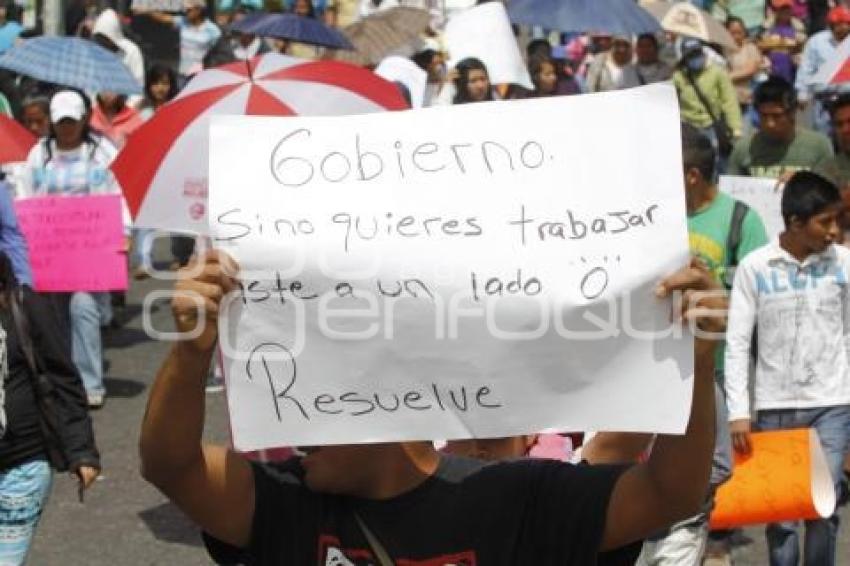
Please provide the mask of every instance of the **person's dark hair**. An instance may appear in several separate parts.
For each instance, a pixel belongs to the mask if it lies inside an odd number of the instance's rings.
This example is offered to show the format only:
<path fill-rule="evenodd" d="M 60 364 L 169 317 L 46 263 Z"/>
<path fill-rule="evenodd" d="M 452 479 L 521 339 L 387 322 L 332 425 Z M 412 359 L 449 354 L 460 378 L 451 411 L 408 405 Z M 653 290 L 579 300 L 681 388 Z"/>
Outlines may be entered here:
<path fill-rule="evenodd" d="M 472 71 L 477 70 L 483 71 L 487 76 L 489 81 L 489 74 L 487 69 L 483 62 L 476 58 L 471 57 L 462 60 L 455 66 L 459 77 L 455 80 L 456 94 L 453 101 L 454 104 L 462 104 L 472 102 L 468 90 L 469 76 Z M 485 100 L 493 100 L 492 89 L 487 92 Z"/>
<path fill-rule="evenodd" d="M 832 116 L 840 109 L 850 105 L 850 93 L 843 93 L 835 96 L 829 99 L 826 104 L 829 111 Z"/>
<path fill-rule="evenodd" d="M 16 277 L 11 259 L 5 251 L 0 251 L 0 308 L 10 308 L 12 301 L 16 299 L 14 295 L 19 287 L 19 283 Z"/>
<path fill-rule="evenodd" d="M 113 103 L 116 108 L 110 109 L 113 111 L 118 112 L 126 106 L 128 95 L 122 94 L 116 96 Z M 96 94 L 96 99 L 99 107 L 103 108 L 103 99 L 100 93 Z"/>
<path fill-rule="evenodd" d="M 749 34 L 747 27 L 744 21 L 740 17 L 736 16 L 729 16 L 725 22 L 725 27 L 728 28 L 731 24 L 735 23 L 740 25 L 748 36 Z"/>
<path fill-rule="evenodd" d="M 150 89 L 155 84 L 166 78 L 169 80 L 170 88 L 167 96 L 167 100 L 173 99 L 179 92 L 177 75 L 173 68 L 167 65 L 156 63 L 148 68 L 145 77 L 145 95 L 148 101 L 152 100 Z"/>
<path fill-rule="evenodd" d="M 546 64 L 551 65 L 555 71 L 556 76 L 559 76 L 559 67 L 551 57 L 545 56 L 539 56 L 531 59 L 529 63 L 529 73 L 534 84 L 536 90 L 539 90 L 539 76 Z"/>
<path fill-rule="evenodd" d="M 30 93 L 22 100 L 21 105 L 22 110 L 30 106 L 37 106 L 49 117 L 49 111 L 50 99 L 47 95 L 39 93 Z"/>
<path fill-rule="evenodd" d="M 685 170 L 696 168 L 707 181 L 713 180 L 715 172 L 716 152 L 710 140 L 701 132 L 695 127 L 686 123 L 681 124 L 682 147 L 683 165 Z"/>
<path fill-rule="evenodd" d="M 767 103 L 773 103 L 781 105 L 787 111 L 792 111 L 796 108 L 797 102 L 796 94 L 793 85 L 786 80 L 780 77 L 772 76 L 757 87 L 754 93 L 753 104 L 756 109 L 760 106 Z"/>
<path fill-rule="evenodd" d="M 530 60 L 537 57 L 551 57 L 552 47 L 548 40 L 544 39 L 533 39 L 527 46 L 526 50 L 527 58 Z"/>
<path fill-rule="evenodd" d="M 0 251 L 0 304 L 7 307 L 12 298 L 12 294 L 17 288 L 19 284 L 15 275 L 12 262 L 6 252 Z"/>
<path fill-rule="evenodd" d="M 644 33 L 637 36 L 637 42 L 647 39 L 651 41 L 657 50 L 660 47 L 658 39 L 654 33 Z"/>
<path fill-rule="evenodd" d="M 841 202 L 841 195 L 837 186 L 820 175 L 807 171 L 799 171 L 793 175 L 784 187 L 781 200 L 781 212 L 786 228 L 790 225 L 793 217 L 805 223 L 814 216 L 821 213 L 829 207 Z"/>
<path fill-rule="evenodd" d="M 315 6 L 312 0 L 304 0 L 309 4 L 309 9 L 308 13 L 306 17 L 312 18 L 316 18 L 316 11 Z M 297 4 L 299 0 L 293 0 L 292 7 L 291 11 L 294 13 Z"/>
<path fill-rule="evenodd" d="M 2 4 L 6 9 L 6 21 L 12 21 L 16 22 L 20 24 L 22 22 L 23 8 L 22 6 L 18 6 L 14 1 L 8 0 L 10 1 L 2 2 Z"/>
<path fill-rule="evenodd" d="M 423 70 L 427 71 L 433 61 L 434 57 L 438 54 L 435 50 L 429 48 L 421 51 L 413 55 L 411 58 L 412 61 Z"/>
<path fill-rule="evenodd" d="M 55 91 L 52 95 L 51 98 L 60 92 L 65 91 L 72 91 L 77 93 L 82 99 L 84 104 L 86 115 L 83 119 L 84 123 L 81 139 L 91 145 L 90 156 L 94 154 L 100 142 L 97 132 L 90 126 L 89 118 L 91 114 L 91 102 L 87 95 L 79 89 L 69 87 L 65 87 Z M 57 139 L 53 122 L 51 117 L 50 124 L 49 136 L 44 140 L 45 152 L 44 166 L 52 159 L 52 152 L 51 143 Z M 49 105 L 48 107 L 48 116 L 49 114 Z"/>

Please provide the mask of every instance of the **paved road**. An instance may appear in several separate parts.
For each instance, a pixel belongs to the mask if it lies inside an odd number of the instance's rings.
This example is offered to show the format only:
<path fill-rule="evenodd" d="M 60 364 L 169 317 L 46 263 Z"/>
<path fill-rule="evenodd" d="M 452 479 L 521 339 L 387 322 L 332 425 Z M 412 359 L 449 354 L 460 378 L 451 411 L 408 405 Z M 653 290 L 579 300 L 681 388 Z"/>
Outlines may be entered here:
<path fill-rule="evenodd" d="M 148 339 L 142 329 L 140 305 L 146 293 L 164 285 L 149 281 L 135 286 L 129 295 L 130 310 L 134 315 L 125 327 L 117 331 L 110 331 L 106 338 L 109 367 L 107 385 L 109 396 L 106 406 L 94 414 L 96 432 L 104 463 L 104 477 L 89 494 L 83 506 L 77 501 L 74 481 L 64 475 L 56 478 L 53 494 L 36 539 L 30 562 L 33 566 L 141 566 L 145 565 L 186 566 L 210 564 L 197 531 L 186 518 L 140 477 L 137 450 L 138 432 L 150 384 L 168 346 Z M 227 437 L 226 416 L 223 394 L 208 395 L 207 432 L 210 439 L 223 442 Z M 752 530 L 747 533 L 754 541 L 735 550 L 736 565 L 766 565 L 762 531 Z M 842 533 L 839 564 L 850 564 L 850 514 L 845 510 L 845 527 Z M 167 329 L 171 326 L 167 306 L 163 305 L 150 316 L 157 329 Z"/>

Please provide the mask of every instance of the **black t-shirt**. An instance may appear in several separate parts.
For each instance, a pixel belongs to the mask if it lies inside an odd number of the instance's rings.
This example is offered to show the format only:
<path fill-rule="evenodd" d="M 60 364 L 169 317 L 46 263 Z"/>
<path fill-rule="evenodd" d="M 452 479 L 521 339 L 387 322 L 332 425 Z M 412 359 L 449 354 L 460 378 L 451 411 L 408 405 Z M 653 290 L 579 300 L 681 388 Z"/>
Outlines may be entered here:
<path fill-rule="evenodd" d="M 460 566 L 548 564 L 563 566 L 596 564 L 605 523 L 608 500 L 623 467 L 577 466 L 546 460 L 522 460 L 493 463 L 444 455 L 435 474 L 414 490 L 389 500 L 377 501 L 314 493 L 305 487 L 297 458 L 277 466 L 254 464 L 256 500 L 251 546 L 237 556 L 232 548 L 207 536 L 208 549 L 218 564 L 280 565 L 319 565 L 360 566 L 377 564 L 353 513 L 355 509 L 398 566 Z"/>

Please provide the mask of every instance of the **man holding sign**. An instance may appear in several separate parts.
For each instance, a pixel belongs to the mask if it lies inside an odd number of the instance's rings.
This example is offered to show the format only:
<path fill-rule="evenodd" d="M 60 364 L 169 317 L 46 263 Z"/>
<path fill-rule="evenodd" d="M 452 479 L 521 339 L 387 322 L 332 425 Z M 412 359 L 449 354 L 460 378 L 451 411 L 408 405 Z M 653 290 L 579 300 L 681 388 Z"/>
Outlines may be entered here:
<path fill-rule="evenodd" d="M 495 103 L 339 118 L 222 118 L 211 125 L 210 236 L 217 248 L 184 271 L 172 304 L 182 340 L 167 358 L 152 392 L 141 440 L 144 474 L 229 550 L 243 549 L 249 562 L 266 564 L 409 563 L 594 563 L 600 550 L 617 548 L 696 512 L 706 492 L 713 442 L 713 342 L 703 331 L 722 330 L 725 298 L 700 263 L 658 282 L 687 261 L 687 233 L 675 91 L 667 84 L 602 96 Z M 492 438 L 546 430 L 584 430 L 593 426 L 661 433 L 649 463 L 633 467 L 574 467 L 556 462 L 491 464 L 437 454 L 431 438 Z M 203 380 L 217 339 L 224 357 L 234 450 L 203 445 Z M 303 455 L 279 467 L 251 466 L 237 452 L 282 445 L 303 446 Z M 701 331 L 695 345 L 670 318 L 670 305 L 658 299 L 680 291 L 686 296 L 675 312 Z M 602 167 L 586 150 L 603 143 L 624 166 Z M 566 140 L 558 124 L 568 122 L 587 135 Z M 647 130 L 655 132 L 652 148 L 635 155 Z"/>
<path fill-rule="evenodd" d="M 581 565 L 595 563 L 598 551 L 615 549 L 649 535 L 698 511 L 707 489 L 714 435 L 713 359 L 715 342 L 697 338 L 693 407 L 685 436 L 659 436 L 649 462 L 631 467 L 574 466 L 560 462 L 533 460 L 491 464 L 439 455 L 430 442 L 419 442 L 303 448 L 304 456 L 278 466 L 253 465 L 229 448 L 202 444 L 204 416 L 204 383 L 218 336 L 216 322 L 222 297 L 236 289 L 237 266 L 224 253 L 212 252 L 184 270 L 177 285 L 172 311 L 179 331 L 196 334 L 196 339 L 177 343 L 166 360 L 154 385 L 143 425 L 140 447 L 144 474 L 206 531 L 211 552 L 222 562 L 245 560 L 253 564 L 339 564 L 358 559 L 370 564 L 427 563 L 437 559 L 458 564 L 556 563 Z M 721 294 L 703 292 L 717 288 L 709 273 L 696 263 L 659 283 L 657 294 L 662 298 L 682 290 L 687 298 L 679 316 L 712 335 L 723 331 L 725 299 Z"/>

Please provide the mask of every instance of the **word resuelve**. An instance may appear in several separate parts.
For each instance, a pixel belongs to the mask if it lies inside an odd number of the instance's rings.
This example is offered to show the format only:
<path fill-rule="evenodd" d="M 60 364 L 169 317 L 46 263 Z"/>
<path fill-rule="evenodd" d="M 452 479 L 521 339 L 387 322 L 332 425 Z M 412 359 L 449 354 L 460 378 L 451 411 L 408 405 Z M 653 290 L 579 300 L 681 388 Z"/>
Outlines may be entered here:
<path fill-rule="evenodd" d="M 213 246 L 232 256 L 240 267 L 237 288 L 224 304 L 219 322 L 234 446 L 241 451 L 281 446 L 509 436 L 551 430 L 602 429 L 681 433 L 687 422 L 693 370 L 692 340 L 679 324 L 671 331 L 670 304 L 655 297 L 657 281 L 689 262 L 676 95 L 667 84 L 597 96 L 488 103 L 344 117 L 221 117 L 212 120 L 210 131 L 209 233 Z M 582 134 L 565 136 L 563 124 Z"/>
<path fill-rule="evenodd" d="M 270 397 L 277 420 L 283 422 L 284 414 L 289 411 L 307 421 L 320 416 L 342 416 L 359 417 L 379 412 L 390 414 L 400 411 L 450 411 L 463 413 L 500 408 L 501 404 L 495 397 L 489 386 L 462 385 L 454 388 L 432 383 L 405 390 L 369 391 L 364 389 L 332 393 L 327 392 L 305 398 L 297 392 L 297 361 L 289 350 L 281 344 L 265 343 L 254 348 L 246 364 L 246 374 L 251 380 L 264 378 L 268 384 Z M 280 364 L 269 363 L 263 355 L 269 352 L 281 353 L 288 357 L 288 363 Z M 275 375 L 275 368 L 281 373 Z M 256 374 L 257 369 L 261 375 Z"/>

